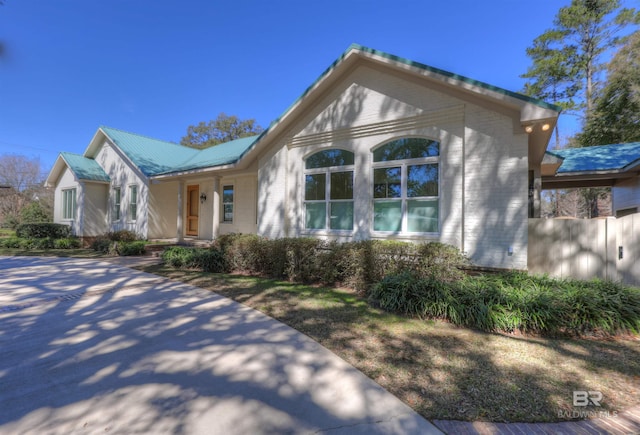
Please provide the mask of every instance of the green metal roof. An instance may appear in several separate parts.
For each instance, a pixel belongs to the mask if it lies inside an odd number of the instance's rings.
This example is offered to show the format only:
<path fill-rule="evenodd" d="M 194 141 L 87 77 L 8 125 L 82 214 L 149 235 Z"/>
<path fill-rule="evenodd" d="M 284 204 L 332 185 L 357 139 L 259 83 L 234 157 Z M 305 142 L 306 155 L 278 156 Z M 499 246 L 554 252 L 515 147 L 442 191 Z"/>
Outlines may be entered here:
<path fill-rule="evenodd" d="M 537 105 L 541 107 L 559 112 L 563 109 L 556 105 L 522 94 L 518 93 L 483 82 L 424 64 L 400 57 L 384 52 L 356 44 L 352 44 L 339 60 L 343 58 L 350 50 L 357 50 L 373 54 L 379 56 L 401 63 L 424 70 L 435 73 L 476 86 L 477 86 Z"/>
<path fill-rule="evenodd" d="M 557 169 L 557 174 L 567 173 L 617 171 L 623 170 L 635 163 L 640 163 L 640 142 L 632 142 L 634 143 L 613 144 L 580 148 L 568 148 L 560 150 L 546 151 L 549 154 L 563 159 L 561 166 Z"/>
<path fill-rule="evenodd" d="M 150 176 L 218 166 L 235 163 L 252 144 L 258 136 L 238 139 L 201 150 L 195 149 L 171 142 L 164 141 L 108 127 L 99 127 L 128 157 L 146 176 Z"/>
<path fill-rule="evenodd" d="M 102 182 L 109 182 L 110 179 L 103 169 L 95 160 L 87 158 L 81 155 L 67 152 L 62 152 L 60 155 L 70 169 L 79 180 L 84 180 Z"/>

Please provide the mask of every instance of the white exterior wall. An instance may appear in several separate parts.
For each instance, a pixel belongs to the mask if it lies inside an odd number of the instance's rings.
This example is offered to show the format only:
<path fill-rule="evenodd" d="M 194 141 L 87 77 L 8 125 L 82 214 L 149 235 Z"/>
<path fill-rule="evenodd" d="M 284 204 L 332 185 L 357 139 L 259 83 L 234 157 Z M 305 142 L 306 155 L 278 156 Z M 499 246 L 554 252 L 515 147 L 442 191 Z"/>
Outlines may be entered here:
<path fill-rule="evenodd" d="M 257 232 L 257 219 L 256 215 L 257 201 L 257 177 L 254 175 L 237 175 L 239 176 L 225 177 L 220 180 L 220 217 L 219 234 L 235 233 L 254 234 Z M 234 185 L 234 208 L 233 222 L 223 222 L 224 209 L 222 205 L 223 189 L 225 185 Z"/>
<path fill-rule="evenodd" d="M 418 241 L 438 241 L 456 246 L 466 252 L 477 265 L 489 267 L 510 267 L 525 269 L 527 264 L 528 138 L 519 125 L 518 113 L 502 114 L 483 108 L 439 90 L 430 89 L 408 80 L 368 67 L 360 67 L 329 93 L 259 159 L 259 216 L 258 233 L 269 237 L 300 236 L 310 235 L 343 239 L 391 238 Z M 372 149 L 390 140 L 414 136 L 438 140 L 441 144 L 439 164 L 440 204 L 440 233 L 435 235 L 399 234 L 391 236 L 372 232 L 373 201 L 372 196 Z M 339 148 L 355 152 L 354 193 L 354 231 L 349 235 L 304 230 L 304 159 L 315 152 L 326 148 Z"/>
<path fill-rule="evenodd" d="M 465 116 L 466 123 L 465 136 L 465 203 L 464 212 L 465 250 L 474 264 L 489 267 L 527 269 L 528 218 L 528 137 L 525 133 L 515 134 L 514 121 L 509 117 L 468 104 Z"/>
<path fill-rule="evenodd" d="M 95 159 L 109 176 L 111 180 L 108 203 L 108 213 L 109 231 L 127 230 L 132 231 L 142 238 L 148 238 L 148 216 L 149 191 L 147 179 L 140 171 L 132 167 L 121 153 L 105 141 Z M 137 216 L 135 220 L 130 219 L 129 209 L 130 199 L 130 188 L 133 184 L 137 186 Z M 121 216 L 119 220 L 114 220 L 114 205 L 113 190 L 116 186 L 121 188 Z"/>
<path fill-rule="evenodd" d="M 84 202 L 84 208 L 82 228 L 84 237 L 93 237 L 104 234 L 108 231 L 108 222 L 107 218 L 108 202 L 108 194 L 109 188 L 108 184 L 83 182 Z"/>
<path fill-rule="evenodd" d="M 75 178 L 71 170 L 67 166 L 56 185 L 54 196 L 54 222 L 71 226 L 73 234 L 79 236 L 83 235 L 79 231 L 81 230 L 80 221 L 81 223 L 80 206 L 82 188 L 81 184 L 75 180 Z M 72 189 L 76 188 L 76 216 L 75 220 L 71 220 L 63 219 L 63 190 Z"/>
<path fill-rule="evenodd" d="M 177 205 L 177 199 L 179 184 L 176 180 L 169 182 L 164 182 L 157 184 L 150 184 L 149 189 L 149 209 L 148 216 L 149 220 L 148 229 L 148 238 L 172 238 L 176 236 L 177 232 L 177 216 L 178 212 Z"/>
<path fill-rule="evenodd" d="M 286 146 L 275 146 L 272 151 L 259 159 L 258 180 L 258 189 L 259 193 L 258 204 L 258 234 L 271 238 L 280 238 L 288 236 L 288 225 L 285 221 L 285 210 L 287 206 L 287 188 L 288 176 L 287 172 L 288 150 Z"/>
<path fill-rule="evenodd" d="M 634 178 L 617 183 L 612 189 L 612 210 L 615 216 L 617 211 L 637 207 L 640 211 L 640 177 L 636 177 Z"/>

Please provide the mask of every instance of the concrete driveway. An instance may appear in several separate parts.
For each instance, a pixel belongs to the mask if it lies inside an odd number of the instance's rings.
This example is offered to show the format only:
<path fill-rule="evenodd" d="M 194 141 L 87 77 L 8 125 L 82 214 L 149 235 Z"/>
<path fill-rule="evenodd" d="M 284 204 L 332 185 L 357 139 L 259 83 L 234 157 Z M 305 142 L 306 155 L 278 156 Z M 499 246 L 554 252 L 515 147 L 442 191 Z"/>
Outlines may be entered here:
<path fill-rule="evenodd" d="M 360 372 L 306 336 L 258 312 L 207 291 L 109 263 L 92 260 L 26 257 L 0 257 L 0 433 L 37 433 L 58 434 L 81 433 L 169 433 L 244 434 L 295 433 L 440 433 L 436 428 Z"/>

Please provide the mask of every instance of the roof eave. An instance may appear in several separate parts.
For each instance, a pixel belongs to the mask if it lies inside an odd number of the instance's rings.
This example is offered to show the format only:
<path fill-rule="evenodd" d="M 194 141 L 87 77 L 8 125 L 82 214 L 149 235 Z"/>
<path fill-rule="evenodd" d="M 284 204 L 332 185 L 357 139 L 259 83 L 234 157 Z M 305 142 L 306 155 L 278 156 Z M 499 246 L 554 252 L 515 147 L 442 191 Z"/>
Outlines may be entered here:
<path fill-rule="evenodd" d="M 152 175 L 148 177 L 151 180 L 161 180 L 178 177 L 187 176 L 197 175 L 226 170 L 235 169 L 237 168 L 238 161 L 237 160 L 234 162 L 225 164 L 194 169 L 189 170 L 175 171 Z"/>

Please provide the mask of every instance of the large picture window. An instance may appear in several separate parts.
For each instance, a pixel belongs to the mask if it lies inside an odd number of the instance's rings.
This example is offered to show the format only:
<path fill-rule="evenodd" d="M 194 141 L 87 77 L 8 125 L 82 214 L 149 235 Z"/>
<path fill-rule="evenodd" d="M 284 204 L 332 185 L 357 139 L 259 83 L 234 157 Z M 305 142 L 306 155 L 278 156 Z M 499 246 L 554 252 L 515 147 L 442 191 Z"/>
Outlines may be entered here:
<path fill-rule="evenodd" d="M 373 151 L 373 188 L 374 208 L 373 231 L 408 233 L 434 233 L 439 231 L 439 142 L 422 138 L 404 138 L 384 144 Z"/>
<path fill-rule="evenodd" d="M 304 198 L 305 210 L 305 228 L 309 230 L 353 230 L 353 220 L 354 208 L 353 204 L 354 154 L 346 150 L 332 149 L 318 152 L 308 157 L 305 163 L 305 194 Z"/>
<path fill-rule="evenodd" d="M 76 215 L 76 188 L 72 189 L 67 189 L 62 191 L 62 209 L 63 219 L 68 220 L 75 219 Z"/>

